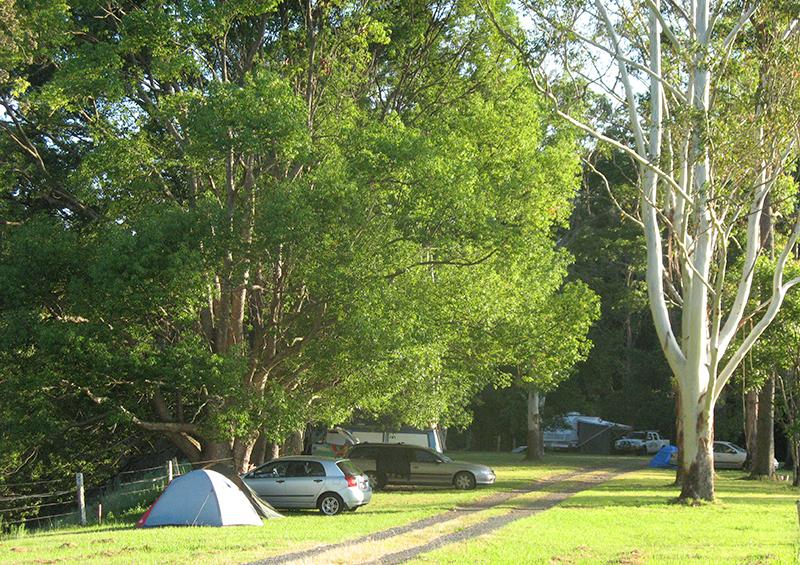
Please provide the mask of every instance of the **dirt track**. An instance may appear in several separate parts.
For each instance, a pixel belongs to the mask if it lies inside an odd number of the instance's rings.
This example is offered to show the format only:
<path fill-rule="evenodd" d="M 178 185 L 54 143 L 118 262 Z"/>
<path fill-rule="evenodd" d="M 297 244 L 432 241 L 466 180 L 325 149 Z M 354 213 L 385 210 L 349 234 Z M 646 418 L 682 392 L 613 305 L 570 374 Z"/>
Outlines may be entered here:
<path fill-rule="evenodd" d="M 318 546 L 310 549 L 278 555 L 255 562 L 249 565 L 271 565 L 295 563 L 336 563 L 382 565 L 402 563 L 418 556 L 451 544 L 461 542 L 490 533 L 516 520 L 548 510 L 576 493 L 593 487 L 631 470 L 638 469 L 640 465 L 632 466 L 628 464 L 612 469 L 584 468 L 536 481 L 523 488 L 488 496 L 468 505 L 456 507 L 450 511 L 343 542 Z M 480 517 L 482 512 L 501 509 L 504 503 L 538 491 L 548 491 L 543 495 L 530 501 L 520 508 L 514 508 L 505 514 Z M 460 521 L 451 528 L 449 522 Z M 393 548 L 387 541 L 403 549 Z M 470 522 L 466 526 L 459 522 Z"/>

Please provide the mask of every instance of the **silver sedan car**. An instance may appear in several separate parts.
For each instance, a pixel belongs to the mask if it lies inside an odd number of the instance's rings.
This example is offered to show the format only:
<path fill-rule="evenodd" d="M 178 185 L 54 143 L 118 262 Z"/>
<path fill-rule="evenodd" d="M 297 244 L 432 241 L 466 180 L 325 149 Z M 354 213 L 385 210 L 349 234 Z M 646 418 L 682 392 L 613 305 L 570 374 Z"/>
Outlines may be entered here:
<path fill-rule="evenodd" d="M 305 456 L 289 456 L 270 461 L 242 476 L 243 481 L 262 498 L 276 508 L 318 508 L 324 515 L 335 515 L 345 510 L 353 511 L 371 501 L 372 489 L 367 477 L 347 459 Z"/>
<path fill-rule="evenodd" d="M 735 444 L 725 441 L 713 441 L 713 448 L 714 467 L 717 469 L 743 469 L 747 458 L 747 450 Z M 678 462 L 678 454 L 676 450 L 670 457 L 669 463 L 676 466 Z M 774 468 L 777 470 L 779 466 L 777 459 L 773 459 Z"/>
<path fill-rule="evenodd" d="M 453 486 L 458 489 L 468 490 L 480 485 L 492 485 L 496 479 L 494 471 L 488 466 L 466 462 L 456 461 L 445 455 L 428 448 L 401 444 L 360 443 L 352 447 L 347 456 L 361 469 L 366 473 L 375 488 L 380 488 L 388 484 L 403 485 L 428 485 Z"/>

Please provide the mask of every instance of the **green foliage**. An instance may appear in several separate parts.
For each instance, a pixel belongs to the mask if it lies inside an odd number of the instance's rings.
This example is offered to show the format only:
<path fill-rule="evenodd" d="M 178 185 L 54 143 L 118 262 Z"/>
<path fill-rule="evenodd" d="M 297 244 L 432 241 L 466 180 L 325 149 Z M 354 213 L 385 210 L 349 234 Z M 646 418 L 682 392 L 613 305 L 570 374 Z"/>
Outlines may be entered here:
<path fill-rule="evenodd" d="M 470 396 L 494 379 L 499 364 L 528 362 L 546 387 L 567 375 L 561 368 L 586 355 L 585 334 L 597 308 L 595 297 L 581 284 L 560 289 L 570 258 L 554 246 L 554 231 L 566 224 L 579 173 L 574 136 L 544 112 L 507 46 L 470 1 L 439 7 L 423 1 L 374 4 L 352 1 L 321 4 L 306 14 L 302 6 L 269 2 L 148 2 L 125 9 L 87 0 L 66 7 L 63 38 L 42 43 L 35 59 L 9 58 L 11 109 L 29 141 L 1 138 L 11 158 L 0 170 L 9 220 L 0 240 L 0 333 L 3 395 L 18 400 L 1 415 L 4 422 L 16 419 L 28 432 L 8 434 L 17 454 L 49 434 L 35 426 L 75 426 L 74 410 L 92 421 L 97 433 L 136 424 L 164 434 L 195 458 L 263 440 L 278 441 L 307 422 L 337 423 L 356 412 L 417 425 L 466 423 Z M 570 330 L 557 335 L 549 329 L 566 321 Z"/>
<path fill-rule="evenodd" d="M 589 331 L 587 338 L 594 345 L 585 361 L 576 367 L 574 376 L 548 395 L 544 408 L 546 418 L 576 411 L 639 427 L 656 429 L 669 438 L 674 428 L 674 401 L 672 397 L 671 372 L 663 357 L 652 323 L 648 305 L 644 270 L 646 250 L 640 228 L 622 214 L 619 207 L 634 213 L 638 206 L 637 172 L 630 160 L 619 152 L 598 150 L 591 155 L 592 166 L 585 166 L 583 187 L 578 196 L 571 221 L 571 231 L 565 237 L 569 251 L 576 257 L 569 277 L 583 281 L 602 298 L 599 318 Z M 617 117 L 610 116 L 611 129 Z"/>

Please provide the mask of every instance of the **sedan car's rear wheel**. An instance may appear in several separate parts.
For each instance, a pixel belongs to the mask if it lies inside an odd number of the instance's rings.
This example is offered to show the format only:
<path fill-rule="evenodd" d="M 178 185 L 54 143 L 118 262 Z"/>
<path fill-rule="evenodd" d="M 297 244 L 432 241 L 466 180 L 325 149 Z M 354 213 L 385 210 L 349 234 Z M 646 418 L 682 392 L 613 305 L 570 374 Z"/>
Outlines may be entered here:
<path fill-rule="evenodd" d="M 456 488 L 462 490 L 469 490 L 474 489 L 476 485 L 476 481 L 474 475 L 469 472 L 463 471 L 456 474 L 453 480 L 453 483 Z"/>
<path fill-rule="evenodd" d="M 332 516 L 336 515 L 342 512 L 345 508 L 344 502 L 340 496 L 334 493 L 325 493 L 320 498 L 318 502 L 318 507 L 321 513 L 325 515 Z"/>

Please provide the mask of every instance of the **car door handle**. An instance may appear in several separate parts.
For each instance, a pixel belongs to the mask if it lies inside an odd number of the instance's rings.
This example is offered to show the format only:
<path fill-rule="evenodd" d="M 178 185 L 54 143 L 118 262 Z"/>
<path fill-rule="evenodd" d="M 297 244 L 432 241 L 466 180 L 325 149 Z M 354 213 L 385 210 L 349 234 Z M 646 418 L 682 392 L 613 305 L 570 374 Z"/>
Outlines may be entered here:
<path fill-rule="evenodd" d="M 276 480 L 276 483 L 283 483 L 286 481 L 282 479 L 278 479 L 280 480 Z"/>
<path fill-rule="evenodd" d="M 314 479 L 315 484 L 316 483 L 320 483 L 324 481 L 321 479 Z"/>

